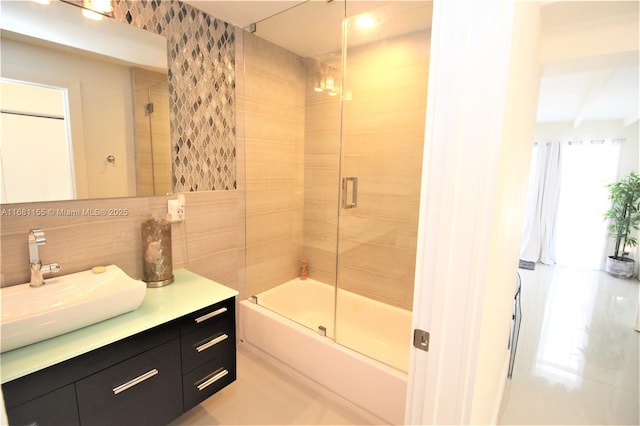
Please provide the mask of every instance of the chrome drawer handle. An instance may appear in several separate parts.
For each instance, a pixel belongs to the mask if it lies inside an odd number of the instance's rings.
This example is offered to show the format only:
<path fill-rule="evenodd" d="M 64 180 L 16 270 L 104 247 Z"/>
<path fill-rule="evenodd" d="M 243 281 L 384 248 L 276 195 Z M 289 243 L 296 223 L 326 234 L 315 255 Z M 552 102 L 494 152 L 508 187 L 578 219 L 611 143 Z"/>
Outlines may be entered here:
<path fill-rule="evenodd" d="M 229 337 L 227 334 L 223 334 L 219 336 L 195 348 L 197 352 L 201 352 L 225 340 Z"/>
<path fill-rule="evenodd" d="M 196 323 L 200 323 L 216 316 L 228 311 L 227 307 L 223 307 L 221 308 L 197 318 L 195 320 Z"/>
<path fill-rule="evenodd" d="M 214 383 L 228 374 L 228 370 L 224 369 L 223 370 L 216 373 L 215 372 L 207 379 L 201 383 L 200 384 L 196 384 L 197 390 L 202 391 Z"/>
<path fill-rule="evenodd" d="M 160 372 L 156 369 L 153 369 L 113 389 L 113 393 L 116 395 L 127 390 L 132 387 L 158 374 Z"/>

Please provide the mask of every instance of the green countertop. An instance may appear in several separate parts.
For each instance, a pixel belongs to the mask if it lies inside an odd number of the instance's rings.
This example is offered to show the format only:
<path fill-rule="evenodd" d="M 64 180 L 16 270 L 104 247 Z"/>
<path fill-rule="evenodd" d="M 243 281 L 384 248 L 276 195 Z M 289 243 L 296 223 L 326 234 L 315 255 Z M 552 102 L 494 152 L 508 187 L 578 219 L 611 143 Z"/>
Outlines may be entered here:
<path fill-rule="evenodd" d="M 112 343 L 164 323 L 168 322 L 224 300 L 239 295 L 237 291 L 186 270 L 182 269 L 174 271 L 175 282 L 167 286 L 158 288 L 148 288 L 144 300 L 139 308 L 130 312 L 74 331 L 63 335 L 0 354 L 0 371 L 1 383 L 5 383 Z"/>

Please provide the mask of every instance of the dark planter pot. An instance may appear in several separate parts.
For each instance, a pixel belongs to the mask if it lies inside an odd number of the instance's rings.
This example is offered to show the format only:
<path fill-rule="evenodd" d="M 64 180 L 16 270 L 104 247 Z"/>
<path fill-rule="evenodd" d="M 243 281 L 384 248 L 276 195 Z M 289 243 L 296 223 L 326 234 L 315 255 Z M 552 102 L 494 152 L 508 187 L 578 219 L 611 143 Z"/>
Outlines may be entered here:
<path fill-rule="evenodd" d="M 624 257 L 615 259 L 613 256 L 609 256 L 606 261 L 606 265 L 605 268 L 606 272 L 613 276 L 621 278 L 632 278 L 634 271 L 635 267 L 635 263 L 633 259 Z"/>

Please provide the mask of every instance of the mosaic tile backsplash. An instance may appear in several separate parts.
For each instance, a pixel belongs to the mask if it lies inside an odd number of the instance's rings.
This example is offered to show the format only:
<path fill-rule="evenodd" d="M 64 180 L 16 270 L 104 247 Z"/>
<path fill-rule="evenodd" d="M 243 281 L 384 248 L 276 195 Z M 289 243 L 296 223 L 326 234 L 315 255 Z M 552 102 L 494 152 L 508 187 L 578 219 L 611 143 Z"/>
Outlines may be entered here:
<path fill-rule="evenodd" d="M 235 189 L 237 185 L 236 178 L 235 80 L 235 49 L 234 26 L 214 18 L 195 8 L 176 0 L 114 0 L 114 19 L 121 21 L 166 37 L 168 41 L 169 83 L 173 171 L 172 178 L 174 192 L 185 192 Z"/>

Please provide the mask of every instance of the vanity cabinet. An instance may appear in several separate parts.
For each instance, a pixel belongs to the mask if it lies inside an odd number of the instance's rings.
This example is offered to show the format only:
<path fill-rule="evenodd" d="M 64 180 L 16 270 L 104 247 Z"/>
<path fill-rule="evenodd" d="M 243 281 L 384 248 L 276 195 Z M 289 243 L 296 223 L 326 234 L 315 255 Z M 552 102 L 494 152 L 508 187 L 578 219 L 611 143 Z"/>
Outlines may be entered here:
<path fill-rule="evenodd" d="M 235 380 L 236 376 L 235 317 L 235 298 L 231 297 L 218 303 L 89 352 L 3 384 L 5 403 L 10 424 L 66 425 L 165 425 Z"/>

